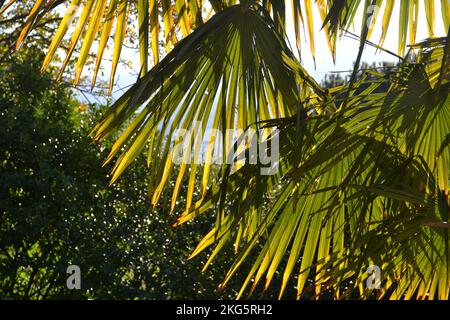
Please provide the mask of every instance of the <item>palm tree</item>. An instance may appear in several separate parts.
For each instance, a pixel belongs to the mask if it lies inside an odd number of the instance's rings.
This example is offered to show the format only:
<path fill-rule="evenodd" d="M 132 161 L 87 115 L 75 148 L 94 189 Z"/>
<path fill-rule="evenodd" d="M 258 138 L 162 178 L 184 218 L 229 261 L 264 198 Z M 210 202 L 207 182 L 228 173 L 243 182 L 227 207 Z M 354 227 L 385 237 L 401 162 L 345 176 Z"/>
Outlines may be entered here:
<path fill-rule="evenodd" d="M 293 276 L 297 277 L 297 294 L 301 299 L 308 279 L 312 279 L 317 298 L 330 289 L 335 297 L 370 297 L 448 299 L 450 283 L 449 213 L 450 117 L 449 83 L 450 77 L 450 33 L 445 37 L 435 37 L 435 1 L 424 1 L 429 36 L 428 40 L 415 45 L 420 1 L 401 0 L 398 7 L 391 1 L 371 0 L 362 1 L 192 0 L 109 0 L 72 0 L 48 50 L 42 69 L 49 65 L 68 30 L 74 15 L 81 10 L 61 70 L 62 74 L 77 45 L 81 44 L 75 70 L 75 84 L 79 80 L 93 43 L 98 40 L 97 60 L 93 79 L 94 83 L 108 42 L 114 28 L 114 42 L 111 87 L 126 33 L 127 16 L 138 15 L 141 76 L 134 85 L 114 103 L 94 129 L 92 135 L 99 142 L 115 131 L 123 130 L 105 162 L 116 160 L 112 178 L 113 183 L 144 149 L 148 149 L 149 169 L 152 178 L 151 199 L 156 207 L 173 170 L 177 176 L 172 197 L 172 209 L 177 200 L 181 183 L 188 180 L 186 211 L 178 216 L 174 226 L 191 220 L 212 207 L 216 208 L 216 223 L 194 251 L 191 258 L 213 246 L 206 268 L 226 245 L 234 245 L 237 256 L 222 285 L 226 284 L 252 251 L 258 254 L 239 295 L 252 294 L 264 277 L 263 289 L 268 287 L 277 272 L 282 271 L 280 299 Z M 302 26 L 308 30 L 310 47 L 314 56 L 314 25 L 319 22 L 325 30 L 329 47 L 334 56 L 337 38 L 355 21 L 361 6 L 363 10 L 360 45 L 353 73 L 348 84 L 330 89 L 322 88 L 305 70 L 288 45 L 286 31 L 286 14 L 292 13 L 298 47 Z M 260 165 L 247 162 L 234 172 L 228 163 L 214 169 L 208 161 L 205 166 L 172 164 L 176 145 L 182 138 L 175 131 L 180 128 L 200 134 L 200 139 L 190 139 L 189 146 L 197 156 L 201 153 L 209 160 L 216 152 L 227 158 L 228 143 L 220 144 L 208 129 L 278 128 L 267 139 L 279 141 L 279 171 L 272 176 L 260 175 Z M 362 53 L 367 44 L 382 49 L 394 9 L 399 11 L 399 42 L 397 55 L 403 62 L 387 74 L 369 70 L 361 73 L 359 69 Z M 18 48 L 45 14 L 67 1 L 35 0 L 17 41 Z M 381 267 L 380 290 L 365 286 L 367 268 L 373 265 Z M 450 2 L 441 0 L 442 22 L 449 31 Z M 377 44 L 369 41 L 380 15 L 382 34 Z M 313 21 L 313 5 L 318 7 L 322 21 Z M 201 195 L 194 192 L 196 182 L 202 185 Z M 154 66 L 148 69 L 151 46 Z M 203 152 L 199 141 L 207 141 L 208 148 Z M 160 60 L 160 43 L 167 51 Z M 16 1 L 12 0 L 4 5 L 2 12 Z M 373 10 L 375 5 L 385 11 Z M 410 47 L 406 46 L 408 34 Z"/>

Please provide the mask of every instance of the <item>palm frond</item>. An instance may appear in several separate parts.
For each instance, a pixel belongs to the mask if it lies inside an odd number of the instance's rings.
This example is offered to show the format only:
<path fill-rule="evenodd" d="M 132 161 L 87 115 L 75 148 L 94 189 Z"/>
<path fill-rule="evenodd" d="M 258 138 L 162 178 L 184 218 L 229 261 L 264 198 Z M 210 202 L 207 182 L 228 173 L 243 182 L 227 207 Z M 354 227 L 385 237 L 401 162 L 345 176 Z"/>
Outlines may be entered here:
<path fill-rule="evenodd" d="M 225 212 L 218 210 L 222 223 L 215 226 L 194 251 L 194 256 L 213 245 L 215 254 L 235 237 L 235 244 L 240 244 L 237 257 L 224 281 L 225 285 L 254 249 L 259 252 L 239 295 L 243 294 L 251 281 L 250 295 L 265 276 L 265 289 L 269 286 L 277 270 L 283 270 L 280 298 L 294 272 L 297 277 L 298 298 L 302 296 L 307 280 L 313 277 L 318 298 L 326 290 L 332 290 L 336 296 L 349 296 L 355 288 L 361 297 L 372 293 L 364 285 L 366 267 L 374 264 L 381 266 L 383 287 L 378 293 L 379 298 L 388 295 L 391 299 L 428 298 L 449 299 L 449 255 L 448 221 L 449 205 L 448 198 L 449 164 L 448 131 L 450 127 L 449 90 L 448 83 L 433 87 L 436 78 L 446 79 L 446 69 L 448 43 L 446 37 L 433 42 L 433 47 L 428 41 L 417 46 L 422 50 L 416 65 L 405 64 L 389 76 L 372 74 L 361 77 L 350 93 L 345 85 L 334 99 L 321 102 L 336 105 L 337 111 L 318 115 L 312 114 L 300 124 L 297 117 L 272 121 L 280 129 L 280 166 L 282 173 L 271 178 L 258 175 L 257 165 L 246 165 L 226 180 L 219 181 L 208 194 L 201 205 L 188 209 L 177 221 L 182 223 L 200 214 L 214 203 L 220 203 L 221 193 L 226 192 Z M 276 193 L 274 204 L 267 209 L 261 206 L 263 197 L 271 193 Z M 239 230 L 248 230 L 251 217 L 258 217 L 252 231 L 242 234 Z M 346 103 L 346 109 L 339 108 L 341 103 Z"/>
<path fill-rule="evenodd" d="M 125 39 L 128 16 L 138 15 L 141 77 L 108 111 L 92 132 L 98 142 L 114 132 L 122 130 L 106 161 L 116 160 L 111 182 L 115 181 L 142 151 L 147 148 L 152 179 L 152 202 L 157 205 L 171 173 L 176 170 L 177 176 L 172 197 L 172 210 L 176 203 L 182 182 L 188 179 L 186 211 L 177 217 L 175 226 L 193 219 L 211 207 L 216 207 L 216 223 L 192 253 L 193 257 L 214 246 L 206 267 L 226 245 L 233 243 L 237 256 L 222 285 L 226 284 L 252 252 L 258 252 L 239 295 L 253 293 L 263 281 L 263 290 L 270 286 L 278 271 L 282 271 L 280 298 L 295 273 L 298 298 L 302 297 L 308 280 L 313 280 L 315 295 L 319 297 L 330 288 L 336 297 L 349 296 L 356 289 L 361 297 L 374 293 L 364 287 L 367 266 L 375 264 L 382 268 L 382 288 L 377 297 L 448 299 L 450 254 L 448 233 L 450 156 L 449 132 L 450 128 L 450 33 L 444 38 L 435 38 L 436 1 L 425 1 L 424 7 L 430 39 L 415 46 L 420 0 L 401 0 L 399 6 L 387 0 L 383 14 L 370 10 L 375 6 L 382 7 L 384 0 L 346 1 L 252 1 L 144 1 L 116 0 L 72 0 L 49 48 L 43 67 L 48 66 L 68 31 L 75 14 L 81 13 L 73 31 L 60 76 L 80 43 L 74 81 L 79 80 L 94 42 L 100 37 L 93 85 L 113 28 L 114 42 L 111 88 Z M 301 26 L 308 30 L 310 45 L 314 56 L 314 2 L 318 8 L 329 46 L 334 56 L 337 38 L 354 23 L 361 8 L 363 13 L 357 62 L 349 84 L 329 90 L 322 89 L 296 59 L 286 41 L 286 9 L 293 8 L 297 44 L 300 44 Z M 261 175 L 261 164 L 253 164 L 250 158 L 242 165 L 221 164 L 213 170 L 210 159 L 217 154 L 225 161 L 239 143 L 215 136 L 209 129 L 219 129 L 223 134 L 229 129 L 245 130 L 252 127 L 259 129 L 277 128 L 276 132 L 266 135 L 271 145 L 259 144 L 258 149 L 269 150 L 280 140 L 279 173 L 269 176 Z M 386 37 L 394 10 L 399 12 L 399 55 L 405 53 L 408 36 L 416 56 L 409 53 L 400 66 L 389 74 L 370 72 L 359 75 L 358 64 L 378 18 L 382 16 L 381 45 Z M 35 0 L 16 43 L 18 48 L 42 17 L 56 2 Z M 443 26 L 450 30 L 448 0 L 441 2 Z M 161 34 L 168 53 L 159 59 L 159 43 Z M 231 155 L 246 154 L 246 147 L 239 146 Z M 209 161 L 202 168 L 197 163 L 203 154 Z M 202 194 L 194 194 L 195 183 L 202 183 Z M 150 48 L 155 65 L 148 71 Z M 215 12 L 210 18 L 203 14 L 206 8 Z M 174 164 L 184 146 L 181 164 Z M 153 149 L 161 150 L 161 156 L 154 158 Z M 10 7 L 15 1 L 9 1 L 1 10 Z M 220 171 L 216 177 L 211 177 L 211 171 Z"/>
<path fill-rule="evenodd" d="M 381 47 L 391 26 L 391 18 L 395 9 L 399 14 L 399 29 L 398 52 L 402 57 L 408 44 L 407 37 L 409 33 L 409 45 L 415 44 L 418 21 L 418 14 L 421 10 L 422 2 L 417 0 L 402 0 L 398 7 L 391 1 L 374 0 L 360 1 L 325 0 L 315 1 L 308 0 L 264 1 L 241 1 L 243 5 L 260 5 L 264 2 L 271 13 L 278 31 L 285 34 L 288 10 L 292 13 L 297 46 L 300 50 L 302 27 L 308 30 L 309 46 L 314 58 L 315 54 L 315 31 L 317 23 L 325 29 L 329 48 L 334 58 L 336 53 L 336 39 L 356 21 L 362 6 L 363 17 L 360 37 L 362 41 L 371 39 L 373 29 L 379 26 L 383 31 L 378 43 Z M 185 37 L 211 17 L 207 12 L 219 13 L 228 7 L 237 4 L 237 0 L 230 1 L 168 0 L 138 0 L 136 6 L 134 1 L 124 0 L 121 7 L 128 7 L 128 14 L 137 18 L 138 26 L 138 39 L 140 55 L 140 76 L 144 75 L 148 70 L 149 65 L 148 58 L 151 47 L 154 65 L 160 60 L 160 40 L 168 52 L 177 42 L 179 37 Z M 66 12 L 49 48 L 43 67 L 44 70 L 53 58 L 64 37 L 68 36 L 69 27 L 81 11 L 79 21 L 71 37 L 71 45 L 65 60 L 70 60 L 74 49 L 79 42 L 83 44 L 77 63 L 75 83 L 79 78 L 86 60 L 86 55 L 92 48 L 94 41 L 98 40 L 97 66 L 93 75 L 94 84 L 105 49 L 109 41 L 111 28 L 115 27 L 115 34 L 119 35 L 126 34 L 126 24 L 121 22 L 123 13 L 118 7 L 117 0 L 72 0 L 58 2 L 66 5 Z M 17 48 L 25 41 L 27 35 L 47 12 L 54 10 L 56 1 L 36 1 L 25 22 L 17 42 Z M 441 0 L 441 14 L 437 14 L 435 2 L 426 0 L 423 4 L 430 38 L 435 35 L 436 20 L 441 17 L 446 30 L 449 26 L 450 7 L 447 0 Z M 7 10 L 14 4 L 21 5 L 19 1 L 13 0 L 3 5 L 0 12 Z M 320 21 L 314 21 L 314 10 L 320 13 Z M 113 60 L 116 64 L 117 51 L 115 49 Z M 65 69 L 67 62 L 62 65 L 61 74 Z M 383 16 L 382 22 L 378 24 L 379 16 Z M 160 39 L 161 31 L 165 36 Z M 114 65 L 111 72 L 114 76 Z M 132 37 L 131 33 L 125 37 Z"/>
<path fill-rule="evenodd" d="M 195 159 L 199 159 L 203 141 L 209 146 L 206 157 L 210 157 L 214 154 L 221 154 L 221 159 L 226 159 L 233 143 L 212 135 L 210 129 L 218 129 L 224 133 L 229 129 L 245 130 L 251 126 L 257 127 L 258 122 L 277 117 L 293 116 L 298 110 L 298 88 L 294 65 L 301 68 L 283 39 L 277 34 L 271 21 L 259 7 L 249 7 L 238 5 L 227 9 L 215 16 L 184 39 L 154 68 L 144 76 L 111 107 L 93 131 L 95 139 L 100 140 L 118 129 L 125 123 L 130 122 L 113 147 L 107 161 L 111 161 L 117 154 L 121 154 L 114 168 L 112 182 L 117 179 L 152 137 L 153 147 L 163 151 L 161 161 L 153 161 L 151 165 L 160 181 L 153 194 L 153 204 L 157 203 L 177 156 L 175 147 L 186 136 L 177 136 L 177 129 L 182 129 L 190 136 L 188 150 L 193 149 L 193 153 L 186 152 L 179 170 L 177 186 L 181 183 L 190 162 L 189 185 L 193 185 L 198 168 Z M 202 181 L 204 192 L 209 184 L 210 162 L 204 168 Z M 312 92 L 310 84 L 315 84 L 310 77 L 302 92 Z M 175 187 L 172 208 L 176 201 L 179 188 Z M 192 196 L 189 192 L 187 207 L 191 204 Z"/>

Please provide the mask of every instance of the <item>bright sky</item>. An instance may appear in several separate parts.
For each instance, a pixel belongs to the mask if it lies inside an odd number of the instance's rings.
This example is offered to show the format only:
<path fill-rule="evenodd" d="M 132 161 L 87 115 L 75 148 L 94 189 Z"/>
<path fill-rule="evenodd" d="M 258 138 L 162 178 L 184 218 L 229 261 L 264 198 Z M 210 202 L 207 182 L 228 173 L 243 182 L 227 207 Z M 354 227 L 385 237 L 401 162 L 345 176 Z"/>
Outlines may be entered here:
<path fill-rule="evenodd" d="M 309 45 L 305 38 L 307 38 L 307 32 L 302 33 L 302 61 L 307 70 L 315 79 L 319 81 L 323 79 L 326 73 L 333 71 L 340 71 L 351 70 L 359 49 L 359 41 L 343 36 L 337 43 L 337 49 L 336 64 L 334 65 L 330 51 L 327 44 L 324 32 L 320 30 L 321 28 L 319 21 L 321 21 L 317 7 L 314 6 L 314 17 L 316 29 L 315 43 L 316 49 L 316 69 L 314 63 Z M 399 11 L 400 1 L 396 0 L 395 5 L 390 24 L 390 28 L 383 46 L 386 49 L 397 54 L 398 44 Z M 378 51 L 378 53 L 374 47 L 366 46 L 363 56 L 362 61 L 372 62 L 383 61 L 396 61 L 395 57 L 384 52 Z M 423 1 L 420 1 L 420 12 L 416 42 L 420 41 L 428 37 L 428 31 Z M 441 6 L 440 1 L 435 1 L 436 5 L 436 27 L 435 36 L 446 36 L 441 15 Z M 381 26 L 384 9 L 386 1 L 385 1 L 378 16 L 374 31 L 371 37 L 371 41 L 377 44 L 381 34 Z M 287 30 L 291 45 L 295 48 L 295 39 L 292 19 L 292 15 L 287 15 L 287 24 L 290 28 Z M 348 30 L 356 34 L 360 34 L 363 14 L 363 5 L 361 5 L 357 17 L 359 17 L 354 26 L 356 30 Z"/>
<path fill-rule="evenodd" d="M 337 41 L 337 49 L 336 64 L 333 64 L 332 57 L 325 38 L 324 31 L 321 30 L 320 17 L 317 7 L 313 5 L 314 13 L 315 27 L 316 67 L 315 67 L 308 41 L 308 34 L 306 30 L 302 31 L 301 58 L 303 64 L 307 70 L 316 80 L 320 82 L 326 74 L 332 71 L 346 71 L 351 70 L 359 49 L 359 41 L 344 36 Z M 129 60 L 133 62 L 133 70 L 119 65 L 116 75 L 117 85 L 114 89 L 113 98 L 117 100 L 127 87 L 135 82 L 139 67 L 139 54 L 128 49 L 124 49 L 122 54 Z M 383 47 L 397 54 L 398 44 L 399 8 L 400 1 L 396 0 L 393 14 L 391 18 L 390 28 Z M 366 45 L 362 60 L 367 62 L 396 61 L 395 57 L 387 53 L 380 51 L 377 52 L 375 48 Z M 423 1 L 420 1 L 420 12 L 416 42 L 426 39 L 428 36 L 428 31 Z M 436 36 L 445 36 L 446 34 L 441 15 L 441 8 L 440 1 L 435 1 L 436 5 Z M 371 37 L 371 41 L 378 44 L 381 33 L 382 12 L 384 11 L 385 1 L 377 20 L 374 31 Z M 295 51 L 295 38 L 291 11 L 287 15 L 288 36 L 291 46 Z M 356 28 L 349 31 L 356 34 L 360 34 L 363 6 L 361 5 L 354 26 Z M 109 61 L 104 61 L 103 65 L 107 75 L 109 75 L 110 65 Z M 110 56 L 110 53 L 106 53 L 105 57 Z"/>

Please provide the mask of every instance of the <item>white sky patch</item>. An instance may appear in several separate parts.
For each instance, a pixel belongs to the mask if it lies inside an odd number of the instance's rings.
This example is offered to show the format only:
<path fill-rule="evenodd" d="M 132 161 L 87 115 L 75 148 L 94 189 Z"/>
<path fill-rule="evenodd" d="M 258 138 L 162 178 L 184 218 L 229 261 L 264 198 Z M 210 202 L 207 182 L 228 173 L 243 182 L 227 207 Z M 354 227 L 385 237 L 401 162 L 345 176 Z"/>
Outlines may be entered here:
<path fill-rule="evenodd" d="M 317 6 L 313 6 L 314 12 L 316 59 L 316 69 L 314 66 L 314 62 L 308 41 L 308 34 L 307 30 L 302 30 L 301 55 L 302 62 L 308 72 L 319 82 L 324 78 L 325 74 L 332 72 L 351 70 L 358 54 L 359 46 L 359 41 L 350 38 L 345 36 L 337 39 L 336 50 L 336 64 L 334 65 L 331 53 L 328 46 L 324 31 L 321 28 L 321 19 Z M 397 53 L 398 49 L 399 12 L 400 1 L 396 0 L 391 19 L 388 33 L 385 41 L 382 47 L 392 52 Z M 380 51 L 370 46 L 366 46 L 361 60 L 369 63 L 387 61 L 398 61 L 395 57 L 385 52 Z M 419 20 L 417 30 L 416 43 L 428 38 L 428 31 L 423 1 L 420 1 Z M 383 14 L 386 2 L 384 2 L 376 22 L 370 41 L 376 44 L 378 44 L 381 35 Z M 446 34 L 441 16 L 441 5 L 440 1 L 435 1 L 436 19 L 436 23 L 435 36 L 445 36 Z M 294 26 L 291 12 L 287 12 L 287 30 L 289 41 L 295 52 L 295 39 Z M 354 25 L 349 31 L 359 35 L 361 31 L 363 12 L 363 0 L 361 3 Z"/>

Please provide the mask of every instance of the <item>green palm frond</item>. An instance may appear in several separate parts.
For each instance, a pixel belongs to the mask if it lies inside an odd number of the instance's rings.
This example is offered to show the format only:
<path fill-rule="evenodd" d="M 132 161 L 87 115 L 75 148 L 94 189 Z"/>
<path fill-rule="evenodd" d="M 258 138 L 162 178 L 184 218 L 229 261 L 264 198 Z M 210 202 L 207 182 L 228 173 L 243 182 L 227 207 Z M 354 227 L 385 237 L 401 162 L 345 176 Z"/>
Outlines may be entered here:
<path fill-rule="evenodd" d="M 23 43 L 27 35 L 45 14 L 62 4 L 66 6 L 64 16 L 49 48 L 43 66 L 44 70 L 53 58 L 62 41 L 68 34 L 75 17 L 80 17 L 71 36 L 70 46 L 61 70 L 63 72 L 77 45 L 83 43 L 77 61 L 75 83 L 79 80 L 87 55 L 92 49 L 94 41 L 98 41 L 97 60 L 93 80 L 94 84 L 107 43 L 112 36 L 121 38 L 120 42 L 114 39 L 113 65 L 110 78 L 113 79 L 127 27 L 125 21 L 129 15 L 137 18 L 141 76 L 147 72 L 149 67 L 149 53 L 151 48 L 154 65 L 160 61 L 160 43 L 164 46 L 167 52 L 177 43 L 179 38 L 184 38 L 201 25 L 211 17 L 229 7 L 239 3 L 237 0 L 228 1 L 218 0 L 211 1 L 188 0 L 138 0 L 137 4 L 129 0 L 95 0 L 47 1 L 36 0 L 23 26 L 22 31 L 17 41 L 17 48 Z M 407 38 L 409 33 L 409 44 L 414 44 L 416 39 L 418 16 L 420 10 L 426 11 L 427 23 L 430 37 L 435 36 L 435 27 L 438 16 L 442 21 L 446 30 L 450 25 L 450 5 L 448 0 L 441 0 L 441 14 L 437 14 L 435 1 L 402 0 L 397 7 L 393 1 L 373 0 L 360 1 L 324 0 L 288 0 L 284 1 L 274 0 L 261 1 L 245 0 L 241 4 L 248 5 L 265 3 L 272 15 L 278 30 L 285 34 L 286 26 L 286 15 L 291 12 L 296 41 L 300 49 L 302 29 L 308 29 L 309 46 L 314 57 L 315 55 L 315 31 L 317 24 L 323 27 L 326 33 L 329 48 L 335 58 L 336 48 L 336 38 L 349 28 L 358 18 L 360 8 L 363 12 L 361 34 L 362 43 L 370 39 L 374 28 L 379 27 L 383 31 L 378 43 L 382 45 L 392 23 L 391 18 L 395 10 L 399 12 L 399 33 L 398 52 L 402 57 L 408 43 Z M 3 4 L 0 13 L 15 5 L 22 5 L 20 1 L 13 0 Z M 314 19 L 314 10 L 320 13 L 320 22 Z M 110 33 L 114 29 L 114 34 Z"/>
<path fill-rule="evenodd" d="M 234 245 L 237 255 L 222 285 L 226 284 L 253 252 L 258 252 L 239 295 L 254 293 L 260 284 L 266 290 L 281 271 L 280 298 L 295 274 L 298 298 L 302 297 L 308 280 L 313 280 L 317 298 L 330 288 L 336 297 L 350 296 L 355 289 L 363 298 L 375 293 L 364 287 L 367 266 L 375 264 L 382 268 L 382 287 L 377 297 L 448 299 L 450 254 L 448 232 L 450 160 L 450 34 L 445 38 L 435 38 L 436 1 L 401 0 L 398 7 L 391 1 L 374 0 L 358 1 L 273 1 L 123 0 L 70 0 L 66 12 L 49 48 L 42 69 L 49 65 L 69 30 L 73 30 L 59 77 L 79 46 L 74 82 L 79 80 L 93 45 L 98 40 L 93 86 L 109 40 L 114 37 L 114 45 L 110 89 L 126 37 L 128 17 L 136 15 L 141 68 L 139 80 L 112 105 L 92 133 L 97 142 L 118 131 L 122 131 L 105 162 L 115 161 L 111 183 L 115 181 L 140 153 L 147 149 L 150 169 L 152 202 L 156 206 L 173 170 L 177 175 L 172 197 L 172 210 L 176 204 L 182 182 L 188 179 L 186 211 L 177 217 L 175 225 L 182 224 L 215 207 L 216 223 L 194 251 L 192 257 L 213 246 L 206 268 L 226 245 Z M 311 50 L 315 54 L 314 33 L 316 23 L 324 27 L 331 52 L 336 53 L 336 39 L 356 21 L 361 7 L 363 14 L 357 63 L 349 84 L 328 90 L 323 89 L 308 75 L 287 44 L 286 8 L 292 10 L 296 39 L 299 46 L 302 27 L 308 31 Z M 270 142 L 280 141 L 279 172 L 267 177 L 260 173 L 261 165 L 248 163 L 234 168 L 228 164 L 213 168 L 211 162 L 201 167 L 194 161 L 203 155 L 208 159 L 217 154 L 226 159 L 234 143 L 218 138 L 207 129 L 251 129 L 275 128 L 279 130 L 267 135 Z M 367 71 L 360 76 L 358 66 L 364 49 L 381 17 L 381 46 L 390 27 L 394 9 L 399 13 L 399 53 L 402 57 L 410 40 L 411 50 L 397 69 L 388 74 Z M 43 16 L 62 1 L 36 1 L 22 27 L 17 43 L 18 48 Z M 415 46 L 418 16 L 423 4 L 430 38 Z M 187 152 L 180 166 L 174 164 L 180 142 L 187 136 Z M 442 0 L 441 5 L 444 28 L 449 29 L 449 0 Z M 195 183 L 202 183 L 202 194 L 194 194 Z M 13 6 L 15 0 L 5 3 L 0 13 Z M 312 18 L 317 7 L 322 21 Z M 373 6 L 384 7 L 384 12 L 372 11 Z M 167 53 L 160 58 L 160 43 Z M 154 66 L 149 69 L 150 50 Z M 259 149 L 272 148 L 258 144 Z M 182 137 L 176 129 L 184 129 Z M 245 147 L 237 151 L 245 155 Z M 70 27 L 76 15 L 79 19 Z"/>
<path fill-rule="evenodd" d="M 208 127 L 224 132 L 228 129 L 239 129 L 244 130 L 260 121 L 282 117 L 291 116 L 297 112 L 299 91 L 296 79 L 296 71 L 290 66 L 294 64 L 295 59 L 283 39 L 276 33 L 269 17 L 258 7 L 238 5 L 228 8 L 215 16 L 182 41 L 154 68 L 145 75 L 110 108 L 101 121 L 94 129 L 94 138 L 100 140 L 121 127 L 123 123 L 130 122 L 112 149 L 107 161 L 111 161 L 117 154 L 121 154 L 114 168 L 112 182 L 114 182 L 144 147 L 150 139 L 153 147 L 163 151 L 161 161 L 152 161 L 151 165 L 157 177 L 162 177 L 153 194 L 153 204 L 157 203 L 169 175 L 174 166 L 175 145 L 179 144 L 182 136 L 176 137 L 175 129 L 184 129 L 191 134 L 192 143 L 196 140 L 197 145 L 189 145 L 194 151 L 192 155 L 185 153 L 189 157 L 200 158 L 201 142 L 205 141 L 209 147 L 206 158 L 217 152 L 222 153 L 222 160 L 228 156 L 225 150 L 230 150 L 229 141 L 219 145 L 219 137 L 209 134 Z M 186 162 L 193 163 L 186 157 L 179 169 L 179 174 L 173 197 L 172 208 L 176 202 L 179 186 L 187 170 Z M 211 167 L 211 163 L 205 165 L 202 179 L 203 191 L 209 184 L 209 174 Z M 196 178 L 197 164 L 190 165 L 189 185 L 193 186 Z M 303 86 L 302 92 L 307 93 L 312 92 L 311 85 L 318 87 L 312 79 L 308 78 L 308 83 Z M 193 194 L 189 193 L 187 207 L 191 204 Z M 193 137 L 197 129 L 200 136 Z"/>
<path fill-rule="evenodd" d="M 63 18 L 48 49 L 42 68 L 44 71 L 53 59 L 64 38 L 68 36 L 71 25 L 78 19 L 70 39 L 70 45 L 60 72 L 63 73 L 77 46 L 82 43 L 75 72 L 75 84 L 79 81 L 87 56 L 93 47 L 94 40 L 98 40 L 97 59 L 93 80 L 94 85 L 105 49 L 111 37 L 114 37 L 114 47 L 112 60 L 111 81 L 112 85 L 116 68 L 124 41 L 124 37 L 127 37 L 127 20 L 130 15 L 137 16 L 141 72 L 142 77 L 148 70 L 148 64 L 149 50 L 151 46 L 154 64 L 158 63 L 160 54 L 159 50 L 160 40 L 162 40 L 169 51 L 178 41 L 179 36 L 186 37 L 196 28 L 203 24 L 203 13 L 207 10 L 219 12 L 237 1 L 224 1 L 220 0 L 208 1 L 191 0 L 187 1 L 181 0 L 139 0 L 135 5 L 135 1 L 125 0 L 89 0 L 49 1 L 37 0 L 32 8 L 23 26 L 22 31 L 16 43 L 16 48 L 20 47 L 25 40 L 27 35 L 45 14 L 61 4 L 66 6 Z M 20 1 L 12 0 L 7 3 L 0 9 L 2 13 L 15 5 L 23 5 Z M 160 30 L 163 30 L 165 39 L 160 39 Z M 114 28 L 114 34 L 110 33 Z"/>
<path fill-rule="evenodd" d="M 398 27 L 399 31 L 398 48 L 398 55 L 403 56 L 406 48 L 408 32 L 409 34 L 409 45 L 415 44 L 416 40 L 417 27 L 420 10 L 425 10 L 426 16 L 429 38 L 435 37 L 436 14 L 435 1 L 403 0 L 399 2 L 398 8 L 395 1 L 372 0 L 360 1 L 354 0 L 350 1 L 334 0 L 332 4 L 325 22 L 330 24 L 330 30 L 334 33 L 344 30 L 349 29 L 355 20 L 359 8 L 363 6 L 363 24 L 369 25 L 369 33 L 367 39 L 369 40 L 372 33 L 373 29 L 377 24 L 378 17 L 383 17 L 381 22 L 382 34 L 378 44 L 382 46 L 391 25 L 391 20 L 394 10 L 398 10 L 399 21 Z M 449 26 L 449 22 L 448 17 L 450 12 L 449 1 L 443 0 L 441 3 L 441 17 L 446 31 Z M 384 8 L 384 12 L 380 12 L 381 8 Z M 361 29 L 363 31 L 364 25 Z"/>
<path fill-rule="evenodd" d="M 211 190 L 201 205 L 188 209 L 177 221 L 182 224 L 220 201 L 221 194 L 226 191 L 226 212 L 218 211 L 223 223 L 216 225 L 193 253 L 194 257 L 211 245 L 215 246 L 212 257 L 235 236 L 235 243 L 240 244 L 239 253 L 224 282 L 224 286 L 253 250 L 259 252 L 239 295 L 243 294 L 251 281 L 250 295 L 265 277 L 264 289 L 270 285 L 276 271 L 283 270 L 280 298 L 294 272 L 297 276 L 298 297 L 302 296 L 307 278 L 314 277 L 317 297 L 331 288 L 336 296 L 347 296 L 356 288 L 362 297 L 369 294 L 364 284 L 366 267 L 373 264 L 380 266 L 383 273 L 383 287 L 378 293 L 379 298 L 387 295 L 393 299 L 410 298 L 449 299 L 450 251 L 448 234 L 450 149 L 447 138 L 450 127 L 449 83 L 436 83 L 436 79 L 447 79 L 448 39 L 442 38 L 433 42 L 433 47 L 428 41 L 422 44 L 417 64 L 410 65 L 406 63 L 388 77 L 371 72 L 360 79 L 349 97 L 347 85 L 330 100 L 321 103 L 336 105 L 338 111 L 316 115 L 312 114 L 300 124 L 296 117 L 272 122 L 280 129 L 280 160 L 282 172 L 278 177 L 262 177 L 254 165 L 246 165 L 226 180 L 219 181 Z M 273 205 L 267 209 L 261 208 L 262 198 L 272 192 L 277 193 Z M 241 233 L 240 229 L 249 230 L 249 222 L 256 218 L 251 232 Z M 345 111 L 339 106 L 346 103 Z M 345 285 L 349 286 L 348 290 L 342 290 Z"/>

